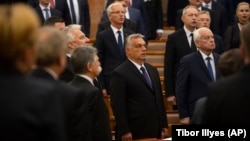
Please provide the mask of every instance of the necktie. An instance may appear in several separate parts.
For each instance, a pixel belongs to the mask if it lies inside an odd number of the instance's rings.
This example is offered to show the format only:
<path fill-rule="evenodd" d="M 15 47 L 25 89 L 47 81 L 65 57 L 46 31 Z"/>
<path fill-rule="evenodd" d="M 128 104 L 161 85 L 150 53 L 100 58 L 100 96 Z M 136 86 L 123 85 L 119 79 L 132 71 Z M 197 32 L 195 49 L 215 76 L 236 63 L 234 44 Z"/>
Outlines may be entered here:
<path fill-rule="evenodd" d="M 144 77 L 148 84 L 151 88 L 152 90 L 153 86 L 152 88 L 152 83 L 149 76 L 146 71 L 144 67 L 141 67 L 140 69 L 142 72 L 143 77 Z"/>
<path fill-rule="evenodd" d="M 76 24 L 76 16 L 73 3 L 73 0 L 69 0 L 70 4 L 70 8 L 72 21 L 73 24 Z"/>
<path fill-rule="evenodd" d="M 50 6 L 51 8 L 55 8 L 55 5 L 54 0 L 50 0 L 49 3 L 50 1 Z"/>
<path fill-rule="evenodd" d="M 211 58 L 209 57 L 206 58 L 207 62 L 207 68 L 209 72 L 211 79 L 214 80 L 214 77 L 211 63 L 210 62 Z"/>
<path fill-rule="evenodd" d="M 102 89 L 101 85 L 98 81 L 96 77 L 93 81 L 94 85 L 100 90 L 102 91 Z"/>
<path fill-rule="evenodd" d="M 45 13 L 45 20 L 46 20 L 50 17 L 49 14 L 49 9 L 46 8 L 44 9 Z"/>
<path fill-rule="evenodd" d="M 193 51 L 197 51 L 193 38 L 193 33 L 190 33 L 191 39 L 191 50 Z"/>
<path fill-rule="evenodd" d="M 123 42 L 122 40 L 121 31 L 117 31 L 118 35 L 118 44 L 120 51 L 123 57 L 124 53 Z"/>

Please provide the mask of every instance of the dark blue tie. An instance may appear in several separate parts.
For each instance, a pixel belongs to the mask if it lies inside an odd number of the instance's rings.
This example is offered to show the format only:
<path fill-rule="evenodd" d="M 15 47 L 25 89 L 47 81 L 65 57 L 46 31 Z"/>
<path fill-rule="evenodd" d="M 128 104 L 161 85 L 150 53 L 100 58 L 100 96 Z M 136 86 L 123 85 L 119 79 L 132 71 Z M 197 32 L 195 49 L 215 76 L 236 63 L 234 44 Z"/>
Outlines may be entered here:
<path fill-rule="evenodd" d="M 209 72 L 211 79 L 214 80 L 214 77 L 211 63 L 210 62 L 211 58 L 209 57 L 206 58 L 207 62 L 207 68 Z"/>
<path fill-rule="evenodd" d="M 152 83 L 149 76 L 146 71 L 144 67 L 141 67 L 140 69 L 142 72 L 143 77 L 144 77 L 148 84 L 151 88 L 152 90 L 153 86 L 152 88 Z"/>
<path fill-rule="evenodd" d="M 118 35 L 118 44 L 122 57 L 124 54 L 124 50 L 122 38 L 121 33 L 121 31 L 117 31 Z"/>
<path fill-rule="evenodd" d="M 70 4 L 70 8 L 72 16 L 72 20 L 73 24 L 76 24 L 76 16 L 73 3 L 73 0 L 69 0 Z"/>
<path fill-rule="evenodd" d="M 49 9 L 46 8 L 44 9 L 45 13 L 45 20 L 46 20 L 50 17 L 49 14 Z"/>

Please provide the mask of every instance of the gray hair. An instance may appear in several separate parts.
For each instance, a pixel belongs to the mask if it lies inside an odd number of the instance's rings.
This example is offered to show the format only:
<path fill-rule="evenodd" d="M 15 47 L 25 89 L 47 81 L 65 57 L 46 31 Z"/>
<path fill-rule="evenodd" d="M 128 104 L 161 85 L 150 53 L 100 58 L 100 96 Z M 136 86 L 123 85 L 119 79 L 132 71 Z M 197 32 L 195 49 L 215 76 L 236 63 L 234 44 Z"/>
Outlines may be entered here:
<path fill-rule="evenodd" d="M 210 13 L 207 11 L 202 10 L 204 11 L 200 11 L 199 10 L 198 15 L 205 14 L 209 16 L 210 22 L 211 20 Z"/>
<path fill-rule="evenodd" d="M 75 49 L 74 50 L 71 56 L 70 60 L 73 70 L 76 74 L 83 74 L 87 72 L 88 70 L 87 71 L 87 66 L 89 63 L 93 63 L 95 60 L 95 55 L 97 55 L 97 49 L 91 46 L 82 46 L 84 47 L 79 47 Z"/>
<path fill-rule="evenodd" d="M 37 57 L 36 64 L 39 66 L 47 66 L 56 63 L 59 57 L 62 53 L 66 53 L 67 47 L 67 45 L 65 41 L 65 35 L 58 29 L 54 27 L 47 26 L 43 26 L 39 31 L 38 38 L 36 44 L 36 51 Z"/>
<path fill-rule="evenodd" d="M 107 8 L 107 15 L 109 15 L 112 11 L 112 7 L 115 6 L 119 5 L 123 6 L 122 3 L 118 2 L 113 2 L 115 3 L 111 3 Z"/>
<path fill-rule="evenodd" d="M 145 36 L 141 34 L 137 33 L 133 34 L 132 34 L 127 37 L 126 42 L 126 48 L 129 48 L 131 44 L 131 40 L 137 38 L 144 38 Z"/>
<path fill-rule="evenodd" d="M 201 38 L 200 31 L 207 29 L 211 30 L 210 29 L 206 27 L 202 27 L 198 29 L 193 32 L 193 38 L 194 42 L 199 39 Z"/>
<path fill-rule="evenodd" d="M 197 7 L 190 5 L 189 5 L 185 7 L 182 12 L 182 15 L 185 15 L 187 10 L 187 9 L 192 8 L 197 9 L 195 10 L 199 11 Z"/>
<path fill-rule="evenodd" d="M 66 34 L 67 42 L 68 43 L 74 40 L 75 36 L 76 35 L 72 34 L 72 30 L 75 29 L 81 30 L 81 25 L 76 24 L 73 24 L 66 26 L 64 30 L 65 36 Z"/>

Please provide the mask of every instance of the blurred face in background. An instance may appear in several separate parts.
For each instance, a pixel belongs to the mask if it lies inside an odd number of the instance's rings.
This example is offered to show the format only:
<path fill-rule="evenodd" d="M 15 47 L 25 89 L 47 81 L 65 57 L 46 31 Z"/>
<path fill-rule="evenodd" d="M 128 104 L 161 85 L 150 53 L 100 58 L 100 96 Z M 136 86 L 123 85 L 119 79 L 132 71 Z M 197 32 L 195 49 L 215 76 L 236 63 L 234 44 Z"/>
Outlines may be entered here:
<path fill-rule="evenodd" d="M 249 4 L 244 2 L 245 3 L 239 3 L 238 7 L 237 5 L 236 15 L 238 19 L 238 22 L 242 24 L 244 24 L 248 22 L 250 17 L 250 11 Z"/>
<path fill-rule="evenodd" d="M 204 27 L 210 28 L 210 25 L 211 21 L 209 15 L 202 13 L 204 14 L 198 14 L 197 23 L 197 28 Z"/>

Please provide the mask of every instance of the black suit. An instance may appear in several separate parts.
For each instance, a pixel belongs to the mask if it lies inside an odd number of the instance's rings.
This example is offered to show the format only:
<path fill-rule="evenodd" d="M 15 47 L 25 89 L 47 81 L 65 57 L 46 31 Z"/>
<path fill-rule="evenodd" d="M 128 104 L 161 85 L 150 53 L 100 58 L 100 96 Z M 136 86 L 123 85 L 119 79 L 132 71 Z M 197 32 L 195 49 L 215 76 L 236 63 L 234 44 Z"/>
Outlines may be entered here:
<path fill-rule="evenodd" d="M 144 64 L 151 79 L 153 85 L 153 89 L 148 85 L 145 79 L 141 73 L 137 68 L 131 61 L 127 60 L 113 71 L 112 75 L 111 84 L 111 104 L 115 117 L 117 125 L 117 140 L 119 141 L 121 140 L 121 136 L 131 131 L 133 139 L 146 138 L 160 138 L 162 128 L 167 128 L 168 123 L 167 121 L 166 114 L 161 87 L 161 83 L 159 79 L 159 75 L 157 69 L 150 65 L 146 63 Z"/>
<path fill-rule="evenodd" d="M 192 117 L 193 112 L 196 101 L 200 98 L 206 96 L 205 93 L 208 83 L 213 82 L 213 79 L 210 78 L 209 72 L 202 56 L 199 50 L 196 52 L 192 53 L 183 57 L 180 61 L 180 64 L 178 68 L 178 71 L 176 79 L 176 85 L 175 89 L 176 95 L 176 99 L 178 107 L 179 112 L 179 116 L 181 119 L 187 117 Z M 215 67 L 215 69 L 216 81 L 219 77 L 218 64 L 219 59 L 219 55 L 214 53 L 213 55 Z"/>
<path fill-rule="evenodd" d="M 42 10 L 40 6 L 37 6 L 35 9 L 35 10 L 37 13 L 39 17 L 41 25 L 42 24 L 43 25 L 46 19 L 44 17 Z M 51 18 L 53 16 L 62 17 L 62 16 L 61 12 L 55 9 L 50 8 Z"/>
<path fill-rule="evenodd" d="M 250 117 L 250 113 L 248 109 L 247 109 L 250 105 L 249 99 L 250 99 L 249 91 L 250 71 L 250 65 L 247 65 L 243 70 L 229 77 L 210 85 L 208 88 L 208 96 L 204 111 L 205 113 L 202 119 L 204 119 L 203 120 L 205 124 L 216 125 L 249 125 L 250 123 L 249 119 Z"/>
<path fill-rule="evenodd" d="M 79 76 L 75 76 L 74 78 L 69 84 L 81 90 L 84 94 L 85 100 L 86 98 L 87 110 L 87 115 L 85 115 L 88 119 L 88 124 L 87 126 L 91 129 L 88 131 L 86 131 L 89 136 L 89 138 L 85 140 L 88 141 L 111 141 L 111 132 L 109 124 L 109 119 L 108 112 L 105 105 L 103 96 L 100 90 L 91 84 L 88 80 L 84 78 Z"/>
<path fill-rule="evenodd" d="M 109 86 L 110 76 L 113 70 L 118 66 L 123 63 L 126 59 L 126 55 L 121 54 L 115 36 L 111 27 L 108 27 L 108 28 L 98 34 L 97 35 L 96 39 L 95 46 L 98 50 L 98 54 L 103 70 L 99 76 L 99 80 L 103 88 L 108 90 L 108 94 L 110 89 Z M 125 40 L 127 36 L 133 33 L 133 32 L 124 28 L 123 31 L 124 35 L 123 35 Z"/>
<path fill-rule="evenodd" d="M 159 29 L 163 29 L 163 24 L 162 5 L 162 1 L 160 0 L 152 0 L 144 2 L 144 4 L 146 8 L 146 31 L 148 32 L 146 36 L 149 38 L 147 39 L 155 39 L 156 37 L 156 30 Z"/>
<path fill-rule="evenodd" d="M 70 62 L 70 57 L 67 56 L 67 63 L 66 67 L 60 76 L 59 79 L 63 81 L 68 83 L 69 82 L 74 78 L 75 74 L 74 74 L 72 66 Z"/>
<path fill-rule="evenodd" d="M 63 83 L 55 80 L 52 75 L 45 70 L 41 68 L 40 68 L 33 70 L 30 75 L 30 76 L 38 78 L 47 80 L 56 84 L 60 89 L 60 94 L 62 97 L 62 102 L 65 116 L 66 124 L 66 135 L 69 141 L 70 140 L 82 140 L 87 139 L 88 133 L 87 135 L 86 131 L 91 129 L 86 128 L 87 120 L 85 116 L 86 112 L 85 107 L 86 109 L 86 106 L 84 102 L 84 94 L 79 92 L 78 90 Z M 82 126 L 84 127 L 79 127 Z"/>
<path fill-rule="evenodd" d="M 136 24 L 133 20 L 127 19 L 125 19 L 123 26 L 123 27 L 132 31 L 136 33 L 140 31 L 138 30 Z M 96 34 L 97 34 L 109 27 L 110 27 L 111 24 L 109 20 L 105 20 L 105 21 L 99 23 L 98 25 L 98 29 Z"/>
<path fill-rule="evenodd" d="M 62 107 L 60 103 L 60 97 L 56 88 L 54 84 L 49 82 L 33 78 L 24 77 L 19 71 L 15 70 L 11 70 L 3 71 L 1 68 L 0 73 L 0 82 L 1 88 L 0 101 L 1 105 L 0 112 L 0 140 L 11 141 L 17 141 L 15 140 L 24 141 L 62 141 L 66 140 L 65 136 L 65 132 L 63 120 L 64 116 L 63 117 Z"/>
<path fill-rule="evenodd" d="M 232 26 L 229 26 L 225 32 L 224 39 L 225 46 L 225 50 L 227 50 L 235 48 L 239 48 L 240 46 L 241 41 L 240 40 L 240 30 L 238 24 L 236 24 Z"/>
<path fill-rule="evenodd" d="M 164 72 L 165 84 L 166 94 L 167 96 L 171 96 L 175 95 L 175 80 L 177 72 L 177 68 L 179 64 L 180 59 L 184 56 L 192 52 L 196 51 L 197 50 L 192 50 L 188 42 L 185 30 L 183 28 L 173 33 L 168 36 L 168 40 L 166 44 L 166 48 L 164 66 Z"/>
<path fill-rule="evenodd" d="M 214 16 L 215 15 L 217 14 L 215 13 L 209 9 L 206 8 L 201 6 L 201 10 L 204 11 L 208 11 L 210 15 L 211 19 L 211 23 L 210 26 L 211 24 L 210 28 L 213 33 L 216 34 L 220 35 L 217 30 L 218 30 L 217 26 L 221 24 L 216 23 L 218 22 L 213 19 L 215 19 Z M 177 30 L 182 28 L 184 24 L 181 18 L 182 16 L 183 9 L 179 9 L 177 12 L 176 16 L 176 20 L 175 29 Z"/>

